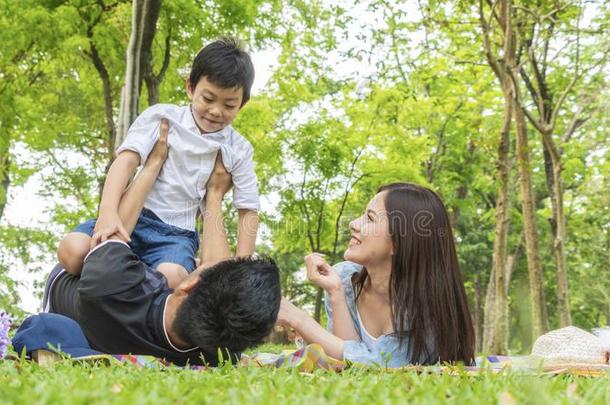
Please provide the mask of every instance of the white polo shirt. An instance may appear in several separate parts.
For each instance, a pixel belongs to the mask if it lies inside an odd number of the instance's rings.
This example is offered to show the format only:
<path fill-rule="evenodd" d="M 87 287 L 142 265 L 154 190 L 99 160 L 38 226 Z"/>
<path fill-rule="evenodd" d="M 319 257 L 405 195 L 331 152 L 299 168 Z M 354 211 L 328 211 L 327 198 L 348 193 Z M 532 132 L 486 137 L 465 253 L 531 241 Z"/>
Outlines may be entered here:
<path fill-rule="evenodd" d="M 205 186 L 213 169 L 218 150 L 222 153 L 223 163 L 232 176 L 234 206 L 239 209 L 260 210 L 257 181 L 254 166 L 252 145 L 229 125 L 219 132 L 202 134 L 195 123 L 189 106 L 178 106 L 166 104 L 157 104 L 142 112 L 130 127 L 126 138 L 117 150 L 117 154 L 126 150 L 137 152 L 140 156 L 140 164 L 143 165 L 159 136 L 159 125 L 162 118 L 168 119 L 170 127 L 168 140 L 169 148 L 168 156 L 154 185 L 147 198 L 144 206 L 153 211 L 165 223 L 189 230 L 195 230 L 195 221 L 198 208 L 204 213 L 203 199 L 206 192 Z"/>

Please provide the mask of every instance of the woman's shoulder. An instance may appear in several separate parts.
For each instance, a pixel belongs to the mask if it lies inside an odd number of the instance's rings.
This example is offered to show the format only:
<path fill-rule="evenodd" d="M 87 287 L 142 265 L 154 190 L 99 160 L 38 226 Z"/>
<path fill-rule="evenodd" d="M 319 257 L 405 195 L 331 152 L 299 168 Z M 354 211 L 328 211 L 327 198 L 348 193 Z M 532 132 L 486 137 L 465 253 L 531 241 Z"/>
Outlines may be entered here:
<path fill-rule="evenodd" d="M 342 280 L 346 280 L 347 279 L 351 280 L 351 278 L 354 273 L 358 273 L 362 270 L 363 266 L 352 262 L 346 261 L 341 262 L 337 263 L 333 266 L 334 269 L 339 275 Z"/>

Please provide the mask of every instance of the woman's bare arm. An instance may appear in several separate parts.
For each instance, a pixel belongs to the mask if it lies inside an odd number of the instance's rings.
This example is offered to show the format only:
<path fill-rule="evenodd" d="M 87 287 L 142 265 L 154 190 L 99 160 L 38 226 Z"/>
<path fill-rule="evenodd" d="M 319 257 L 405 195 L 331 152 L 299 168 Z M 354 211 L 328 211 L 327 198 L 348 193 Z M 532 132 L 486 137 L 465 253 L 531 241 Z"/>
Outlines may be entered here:
<path fill-rule="evenodd" d="M 321 345 L 325 352 L 330 356 L 337 359 L 343 359 L 344 340 L 332 334 L 326 330 L 306 313 L 306 312 L 295 306 L 291 302 L 282 297 L 278 319 L 278 323 L 290 326 L 296 330 L 303 338 L 308 343 L 316 343 Z"/>

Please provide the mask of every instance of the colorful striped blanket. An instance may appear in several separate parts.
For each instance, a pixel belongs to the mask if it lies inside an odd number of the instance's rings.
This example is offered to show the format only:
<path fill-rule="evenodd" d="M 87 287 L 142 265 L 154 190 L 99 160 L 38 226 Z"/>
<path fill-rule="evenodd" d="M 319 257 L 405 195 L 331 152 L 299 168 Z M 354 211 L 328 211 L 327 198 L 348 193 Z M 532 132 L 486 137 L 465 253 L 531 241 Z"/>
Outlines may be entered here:
<path fill-rule="evenodd" d="M 505 370 L 556 375 L 561 374 L 568 374 L 582 376 L 601 376 L 610 374 L 610 365 L 570 364 L 563 364 L 545 365 L 531 356 L 487 356 L 477 358 L 474 366 L 435 365 L 429 366 L 410 365 L 399 368 L 387 368 L 382 365 L 368 366 L 355 363 L 347 363 L 328 356 L 319 344 L 312 344 L 294 351 L 287 350 L 281 353 L 258 353 L 251 355 L 243 355 L 239 365 L 245 367 L 296 368 L 302 372 L 311 372 L 317 369 L 321 369 L 338 372 L 350 367 L 377 369 L 381 368 L 388 372 L 409 371 L 425 373 L 448 374 L 470 374 L 474 375 L 484 372 L 491 372 L 496 373 Z M 177 367 L 153 356 L 135 355 L 97 355 L 73 359 L 77 362 L 118 362 L 132 365 L 138 368 L 154 368 Z M 34 359 L 43 364 L 57 360 L 59 356 L 53 353 L 39 350 Z M 190 366 L 194 370 L 206 370 L 205 366 Z"/>

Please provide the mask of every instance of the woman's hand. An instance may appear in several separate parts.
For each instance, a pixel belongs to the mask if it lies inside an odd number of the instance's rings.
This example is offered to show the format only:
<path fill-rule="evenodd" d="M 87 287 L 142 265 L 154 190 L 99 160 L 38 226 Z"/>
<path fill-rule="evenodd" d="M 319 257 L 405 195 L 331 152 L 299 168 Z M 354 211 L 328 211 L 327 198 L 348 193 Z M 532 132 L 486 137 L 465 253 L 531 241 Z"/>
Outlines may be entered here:
<path fill-rule="evenodd" d="M 331 294 L 339 292 L 342 293 L 342 286 L 340 277 L 326 261 L 320 253 L 313 253 L 304 257 L 308 280 Z"/>

